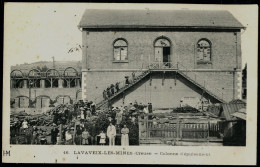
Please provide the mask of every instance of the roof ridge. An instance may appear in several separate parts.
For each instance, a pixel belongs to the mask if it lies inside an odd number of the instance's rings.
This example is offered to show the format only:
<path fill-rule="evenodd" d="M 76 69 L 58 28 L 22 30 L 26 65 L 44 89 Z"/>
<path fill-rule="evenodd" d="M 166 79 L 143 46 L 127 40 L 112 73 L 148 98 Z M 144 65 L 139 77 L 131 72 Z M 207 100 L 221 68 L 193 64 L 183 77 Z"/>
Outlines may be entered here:
<path fill-rule="evenodd" d="M 125 10 L 121 9 L 86 9 L 84 13 L 78 26 L 80 28 L 128 28 L 127 25 L 130 28 L 149 28 L 149 25 L 153 26 L 164 27 L 209 27 L 213 28 L 222 27 L 227 27 L 234 28 L 238 29 L 245 28 L 229 11 L 225 10 L 157 10 L 149 9 L 148 14 L 146 9 L 139 10 L 135 9 L 129 9 Z M 146 27 L 141 27 L 145 25 Z"/>

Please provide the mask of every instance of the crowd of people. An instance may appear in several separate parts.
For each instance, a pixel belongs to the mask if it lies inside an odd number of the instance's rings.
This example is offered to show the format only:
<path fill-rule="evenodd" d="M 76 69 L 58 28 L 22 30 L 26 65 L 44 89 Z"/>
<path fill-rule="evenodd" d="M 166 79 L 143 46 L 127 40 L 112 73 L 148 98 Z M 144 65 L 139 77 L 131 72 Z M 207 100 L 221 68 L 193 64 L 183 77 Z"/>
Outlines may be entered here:
<path fill-rule="evenodd" d="M 13 137 L 24 134 L 25 138 L 24 142 L 18 144 L 31 144 L 74 145 L 72 144 L 79 145 L 122 145 L 126 146 L 129 145 L 129 137 L 134 144 L 134 140 L 138 140 L 138 125 L 137 116 L 144 112 L 150 112 L 151 108 L 151 103 L 147 106 L 137 102 L 131 103 L 127 106 L 113 107 L 113 106 L 105 111 L 97 111 L 95 103 L 91 101 L 84 102 L 81 100 L 72 105 L 61 105 L 47 112 L 52 118 L 52 124 L 47 126 L 38 127 L 25 119 L 19 126 L 19 133 Z"/>

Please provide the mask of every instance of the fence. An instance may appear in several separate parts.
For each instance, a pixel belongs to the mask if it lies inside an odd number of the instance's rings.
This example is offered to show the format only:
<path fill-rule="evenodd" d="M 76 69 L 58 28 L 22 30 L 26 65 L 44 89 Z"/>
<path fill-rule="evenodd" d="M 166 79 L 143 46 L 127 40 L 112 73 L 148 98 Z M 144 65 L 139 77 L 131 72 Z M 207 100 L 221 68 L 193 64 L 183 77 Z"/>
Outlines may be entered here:
<path fill-rule="evenodd" d="M 152 116 L 148 114 L 148 115 L 143 118 L 139 117 L 139 140 L 140 144 L 151 143 L 159 143 L 166 140 L 170 141 L 174 140 L 179 141 L 190 141 L 188 140 L 195 141 L 205 141 L 207 142 L 212 140 L 216 141 L 222 132 L 223 128 L 221 129 L 218 122 L 209 118 L 205 116 L 202 116 L 195 118 L 191 116 L 189 118 L 188 114 L 176 114 L 173 119 L 169 120 L 165 119 L 147 119 Z"/>

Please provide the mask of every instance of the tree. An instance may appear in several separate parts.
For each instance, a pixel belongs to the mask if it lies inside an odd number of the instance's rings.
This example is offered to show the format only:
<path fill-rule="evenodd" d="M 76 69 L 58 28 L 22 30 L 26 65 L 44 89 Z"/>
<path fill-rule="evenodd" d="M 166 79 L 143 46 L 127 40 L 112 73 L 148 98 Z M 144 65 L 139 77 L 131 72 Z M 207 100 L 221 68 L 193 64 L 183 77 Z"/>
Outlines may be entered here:
<path fill-rule="evenodd" d="M 45 64 L 43 67 L 37 66 L 37 69 L 41 72 L 45 72 L 49 69 Z"/>

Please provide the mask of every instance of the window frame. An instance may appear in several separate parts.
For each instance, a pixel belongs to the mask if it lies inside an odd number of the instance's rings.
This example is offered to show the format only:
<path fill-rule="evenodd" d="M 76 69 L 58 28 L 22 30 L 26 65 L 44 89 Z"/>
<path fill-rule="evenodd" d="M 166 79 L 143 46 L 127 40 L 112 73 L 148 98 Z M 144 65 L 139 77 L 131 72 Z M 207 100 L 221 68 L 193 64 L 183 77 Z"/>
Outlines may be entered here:
<path fill-rule="evenodd" d="M 161 35 L 163 36 L 160 36 L 154 39 L 153 44 L 154 59 L 155 62 L 156 60 L 155 61 L 156 57 L 156 50 L 155 52 L 156 48 L 160 48 L 169 47 L 170 49 L 170 54 L 168 60 L 168 62 L 171 62 L 172 48 L 172 41 L 167 36 Z M 169 44 L 169 46 L 156 46 L 157 41 L 162 40 L 160 39 L 166 40 Z M 162 63 L 163 61 L 163 57 L 161 61 Z"/>
<path fill-rule="evenodd" d="M 113 47 L 113 63 L 128 63 L 129 62 L 128 53 L 128 41 L 126 39 L 122 38 L 118 38 L 114 40 L 112 45 Z M 122 55 L 120 53 L 120 60 L 116 60 L 115 55 L 115 48 L 123 48 L 123 47 L 127 49 L 126 54 L 126 59 L 125 60 L 121 60 Z M 126 46 L 115 46 L 115 44 L 117 41 L 121 41 L 120 40 L 124 41 L 126 44 Z"/>
<path fill-rule="evenodd" d="M 210 40 L 206 38 L 202 38 L 198 40 L 196 44 L 196 57 L 195 55 L 196 60 L 196 64 L 212 64 L 212 44 Z M 206 41 L 209 45 L 210 52 L 209 57 L 210 55 L 210 60 L 204 60 L 204 54 L 203 56 L 203 60 L 198 60 L 198 54 L 199 56 L 198 48 L 198 44 L 202 41 Z"/>

